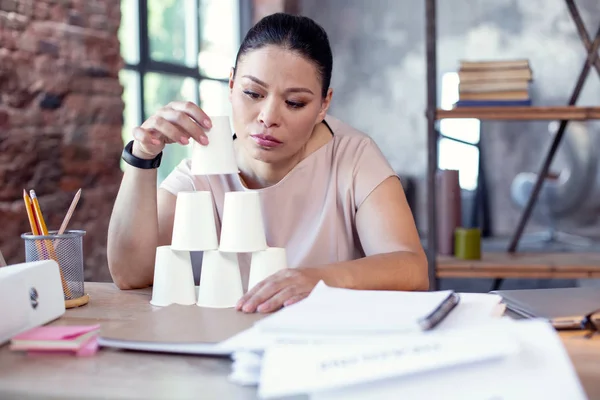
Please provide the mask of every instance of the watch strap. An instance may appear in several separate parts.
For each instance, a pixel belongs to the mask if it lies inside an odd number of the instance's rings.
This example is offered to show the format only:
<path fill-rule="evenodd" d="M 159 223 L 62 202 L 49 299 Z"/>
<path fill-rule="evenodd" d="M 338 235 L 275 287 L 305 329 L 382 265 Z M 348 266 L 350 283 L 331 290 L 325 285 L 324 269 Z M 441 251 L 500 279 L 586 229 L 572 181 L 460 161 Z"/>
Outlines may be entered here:
<path fill-rule="evenodd" d="M 132 150 L 134 141 L 132 139 L 124 148 L 122 154 L 122 159 L 127 163 L 137 168 L 144 169 L 155 169 L 159 167 L 161 162 L 162 156 L 162 152 L 158 154 L 155 158 L 151 159 L 145 159 L 139 158 L 133 155 Z"/>

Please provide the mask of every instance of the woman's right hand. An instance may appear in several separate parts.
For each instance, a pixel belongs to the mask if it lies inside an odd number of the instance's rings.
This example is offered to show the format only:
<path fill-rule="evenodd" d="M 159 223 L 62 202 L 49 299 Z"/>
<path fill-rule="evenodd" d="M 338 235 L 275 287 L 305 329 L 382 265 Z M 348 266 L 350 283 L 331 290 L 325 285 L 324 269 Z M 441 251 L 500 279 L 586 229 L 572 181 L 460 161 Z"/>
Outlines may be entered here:
<path fill-rule="evenodd" d="M 185 145 L 189 143 L 190 138 L 203 145 L 208 145 L 208 139 L 203 129 L 210 129 L 212 125 L 210 119 L 203 110 L 191 102 L 171 102 L 167 106 L 163 107 L 150 117 L 139 127 L 134 128 L 133 133 L 134 142 L 132 152 L 137 157 L 145 159 L 153 159 L 163 150 L 166 144 L 173 143 L 179 143 Z"/>

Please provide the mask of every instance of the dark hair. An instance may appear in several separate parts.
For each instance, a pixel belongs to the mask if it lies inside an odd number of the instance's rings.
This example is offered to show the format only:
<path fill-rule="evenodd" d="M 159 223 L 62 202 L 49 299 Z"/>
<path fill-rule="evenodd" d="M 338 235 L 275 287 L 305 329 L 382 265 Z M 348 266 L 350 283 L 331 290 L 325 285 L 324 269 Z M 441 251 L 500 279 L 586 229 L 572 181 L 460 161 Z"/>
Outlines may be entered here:
<path fill-rule="evenodd" d="M 322 82 L 322 96 L 326 97 L 330 84 L 332 71 L 333 57 L 327 34 L 323 28 L 310 18 L 282 13 L 274 13 L 263 18 L 248 31 L 238 51 L 235 62 L 234 75 L 239 61 L 247 52 L 271 45 L 276 45 L 297 52 L 315 64 Z"/>

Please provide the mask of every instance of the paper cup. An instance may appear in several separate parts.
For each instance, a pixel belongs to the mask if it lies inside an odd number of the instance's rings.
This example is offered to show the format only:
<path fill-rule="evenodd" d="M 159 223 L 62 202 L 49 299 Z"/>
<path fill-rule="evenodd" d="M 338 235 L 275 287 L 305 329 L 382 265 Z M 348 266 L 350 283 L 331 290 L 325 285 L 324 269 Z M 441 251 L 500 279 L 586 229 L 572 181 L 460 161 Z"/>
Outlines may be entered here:
<path fill-rule="evenodd" d="M 169 246 L 159 246 L 156 250 L 154 277 L 151 304 L 155 306 L 167 306 L 171 304 L 191 305 L 196 302 L 196 292 L 190 253 L 185 251 L 175 251 Z"/>
<path fill-rule="evenodd" d="M 213 250 L 218 248 L 218 240 L 214 215 L 214 209 L 211 191 L 196 191 L 194 192 L 179 192 L 177 196 L 173 230 L 171 247 L 173 250 L 188 251 L 196 251 Z"/>
<path fill-rule="evenodd" d="M 281 270 L 288 268 L 285 248 L 270 247 L 265 250 L 252 253 L 248 285 L 248 290 L 249 290 L 258 283 L 275 273 Z"/>
<path fill-rule="evenodd" d="M 260 203 L 260 198 L 258 192 L 241 192 L 229 192 L 225 193 L 219 251 L 225 252 L 253 252 L 267 249 L 262 213 Z"/>
<path fill-rule="evenodd" d="M 236 254 L 219 252 L 218 250 L 212 250 L 203 252 L 203 256 L 197 302 L 198 306 L 214 308 L 229 308 L 234 307 L 238 300 L 243 296 L 242 279 Z"/>
<path fill-rule="evenodd" d="M 238 169 L 233 146 L 233 136 L 228 116 L 211 116 L 212 128 L 206 132 L 209 142 L 208 146 L 201 145 L 192 139 L 192 150 L 191 173 L 195 175 L 234 174 L 238 174 Z"/>

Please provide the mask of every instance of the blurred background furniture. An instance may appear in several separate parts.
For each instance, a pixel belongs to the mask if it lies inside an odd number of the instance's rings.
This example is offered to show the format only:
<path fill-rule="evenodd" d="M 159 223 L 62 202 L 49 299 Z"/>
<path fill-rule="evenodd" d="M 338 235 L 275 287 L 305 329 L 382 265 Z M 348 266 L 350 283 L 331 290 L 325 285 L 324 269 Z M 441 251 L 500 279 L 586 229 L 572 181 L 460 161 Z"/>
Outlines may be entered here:
<path fill-rule="evenodd" d="M 594 242 L 588 238 L 563 232 L 558 229 L 558 225 L 574 216 L 585 207 L 586 203 L 593 191 L 598 173 L 598 151 L 587 125 L 581 122 L 572 122 L 566 132 L 565 139 L 557 159 L 562 166 L 553 168 L 555 172 L 551 172 L 547 174 L 538 196 L 538 201 L 532 214 L 533 219 L 547 227 L 544 231 L 526 234 L 520 239 L 523 244 L 541 243 L 549 245 L 559 243 L 577 246 L 591 246 Z M 518 207 L 524 209 L 532 193 L 538 174 L 530 172 L 522 172 L 516 176 L 512 183 L 511 190 L 511 198 Z M 556 130 L 555 123 L 549 123 L 550 134 Z"/>
<path fill-rule="evenodd" d="M 518 254 L 517 250 L 520 240 L 536 203 L 545 178 L 548 174 L 569 122 L 600 119 L 600 106 L 579 106 L 577 103 L 589 73 L 593 68 L 600 76 L 600 59 L 597 54 L 600 47 L 600 27 L 596 31 L 595 36 L 590 36 L 574 0 L 565 0 L 565 5 L 572 19 L 587 55 L 565 106 L 534 105 L 520 106 L 459 107 L 450 109 L 439 108 L 438 98 L 437 43 L 437 0 L 425 0 L 426 34 L 426 72 L 427 90 L 426 107 L 427 129 L 427 256 L 429 267 L 430 289 L 436 290 L 439 284 L 438 277 L 477 277 L 479 270 L 485 270 L 485 277 L 495 278 L 491 290 L 499 290 L 504 278 L 515 277 L 523 277 L 539 279 L 542 275 L 539 267 L 553 271 L 557 271 L 564 267 L 569 270 L 561 277 L 580 278 L 591 278 L 598 272 L 600 264 L 598 254 L 591 254 L 591 257 L 584 257 L 580 254 L 551 254 L 547 252 L 539 259 L 526 261 L 527 254 Z M 439 167 L 438 162 L 439 120 L 451 118 L 471 118 L 483 121 L 494 120 L 499 121 L 558 121 L 550 145 L 544 152 L 539 172 L 525 204 L 517 225 L 505 252 L 494 254 L 483 254 L 482 260 L 465 262 L 452 257 L 442 256 L 437 253 L 436 188 L 436 174 Z M 513 271 L 509 273 L 508 266 L 512 267 Z M 561 264 L 556 263 L 560 259 Z"/>

